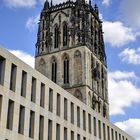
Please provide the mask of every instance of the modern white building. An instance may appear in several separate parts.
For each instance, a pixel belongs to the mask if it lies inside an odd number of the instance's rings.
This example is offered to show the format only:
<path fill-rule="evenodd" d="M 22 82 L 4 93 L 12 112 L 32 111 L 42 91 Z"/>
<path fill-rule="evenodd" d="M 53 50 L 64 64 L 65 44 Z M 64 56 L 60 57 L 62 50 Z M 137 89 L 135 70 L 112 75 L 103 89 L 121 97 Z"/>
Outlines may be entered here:
<path fill-rule="evenodd" d="M 101 115 L 97 113 L 92 108 L 81 101 L 59 86 L 37 71 L 32 68 L 4 49 L 0 47 L 0 140 L 63 140 L 134 140 L 133 138 L 109 122 L 109 120 L 105 118 Z"/>
<path fill-rule="evenodd" d="M 90 0 L 88 4 L 83 0 L 76 0 L 76 3 L 70 0 L 66 2 L 58 5 L 49 4 L 48 0 L 46 2 L 40 16 L 39 26 L 37 38 L 35 62 L 35 70 L 3 48 L 0 48 L 0 140 L 134 140 L 133 138 L 123 131 L 109 122 L 109 109 L 108 96 L 107 73 L 107 67 L 102 28 L 102 23 L 99 17 L 98 7 L 96 5 L 92 7 Z"/>

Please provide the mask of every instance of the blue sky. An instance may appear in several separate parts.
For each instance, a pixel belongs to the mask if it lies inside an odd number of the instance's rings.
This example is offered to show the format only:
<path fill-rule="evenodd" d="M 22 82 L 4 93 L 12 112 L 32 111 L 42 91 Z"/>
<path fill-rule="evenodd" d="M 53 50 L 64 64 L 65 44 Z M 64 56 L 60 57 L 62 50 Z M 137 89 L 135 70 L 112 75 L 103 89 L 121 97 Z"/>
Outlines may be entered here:
<path fill-rule="evenodd" d="M 100 17 L 103 22 L 103 26 L 107 58 L 108 66 L 109 91 L 110 103 L 110 113 L 111 115 L 110 120 L 122 129 L 126 131 L 133 136 L 138 140 L 140 140 L 140 102 L 140 45 L 140 15 L 139 17 L 140 9 L 139 10 L 140 1 L 138 0 L 100 0 L 94 0 L 91 4 L 97 4 L 99 8 L 100 12 Z M 37 25 L 39 14 L 43 6 L 43 0 L 0 0 L 0 44 L 25 61 L 28 60 L 28 64 L 33 65 L 35 49 L 36 38 L 37 34 Z M 59 2 L 59 0 L 54 0 L 54 3 Z M 136 126 L 139 124 L 138 129 Z"/>

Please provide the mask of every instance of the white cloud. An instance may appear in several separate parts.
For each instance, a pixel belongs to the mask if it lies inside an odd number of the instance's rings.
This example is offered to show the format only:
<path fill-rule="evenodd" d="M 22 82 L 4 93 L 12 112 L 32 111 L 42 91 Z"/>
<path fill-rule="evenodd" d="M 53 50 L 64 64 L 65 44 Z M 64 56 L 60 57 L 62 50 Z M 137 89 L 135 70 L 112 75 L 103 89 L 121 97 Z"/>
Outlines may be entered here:
<path fill-rule="evenodd" d="M 128 133 L 129 134 L 137 140 L 140 140 L 140 119 L 129 119 L 129 120 L 122 122 L 118 122 L 114 124 L 116 125 L 121 129 Z"/>
<path fill-rule="evenodd" d="M 140 7 L 140 0 L 125 0 L 121 1 L 121 16 L 122 14 L 121 18 L 125 20 L 123 21 L 127 21 L 125 22 L 130 24 L 128 25 L 130 25 L 134 27 L 136 27 L 134 26 L 140 27 L 140 15 L 139 17 L 140 10 L 139 5 Z"/>
<path fill-rule="evenodd" d="M 102 3 L 103 4 L 107 6 L 109 6 L 110 2 L 110 0 L 103 0 Z"/>
<path fill-rule="evenodd" d="M 36 5 L 36 0 L 4 0 L 5 4 L 9 7 L 17 8 L 18 7 L 32 7 Z"/>
<path fill-rule="evenodd" d="M 137 34 L 134 33 L 132 29 L 125 26 L 124 25 L 123 23 L 119 21 L 113 22 L 108 21 L 104 21 L 103 24 L 103 29 L 105 36 L 104 35 L 105 39 L 105 42 L 109 43 L 114 47 L 120 47 L 125 45 L 136 40 Z"/>
<path fill-rule="evenodd" d="M 138 78 L 135 74 L 134 72 L 120 71 L 116 71 L 114 72 L 110 72 L 109 75 L 110 78 L 115 80 L 119 80 L 130 79 L 138 79 Z"/>
<path fill-rule="evenodd" d="M 140 48 L 136 49 L 134 49 L 126 48 L 125 50 L 120 53 L 120 55 L 119 55 L 122 60 L 122 61 L 126 62 L 130 64 L 135 64 L 136 65 L 140 64 Z"/>
<path fill-rule="evenodd" d="M 133 84 L 133 80 L 137 80 L 137 77 L 134 72 L 126 72 L 117 71 L 113 72 L 110 72 L 109 75 L 109 87 L 108 85 L 109 91 L 109 96 L 110 110 L 110 114 L 113 115 L 124 115 L 125 113 L 125 109 L 126 107 L 130 107 L 135 103 L 140 103 L 140 89 L 136 87 L 134 83 Z"/>
<path fill-rule="evenodd" d="M 101 21 L 102 20 L 103 22 L 104 18 L 103 20 L 103 14 L 101 13 L 99 13 L 99 17 Z"/>
<path fill-rule="evenodd" d="M 34 60 L 35 62 L 34 56 L 32 56 L 29 54 L 21 50 L 9 50 L 9 51 L 23 61 L 29 65 L 34 68 Z"/>
<path fill-rule="evenodd" d="M 34 17 L 30 17 L 27 21 L 26 24 L 26 28 L 30 30 L 30 31 L 35 29 L 37 26 L 38 21 L 39 23 L 39 17 L 41 16 L 38 15 Z"/>

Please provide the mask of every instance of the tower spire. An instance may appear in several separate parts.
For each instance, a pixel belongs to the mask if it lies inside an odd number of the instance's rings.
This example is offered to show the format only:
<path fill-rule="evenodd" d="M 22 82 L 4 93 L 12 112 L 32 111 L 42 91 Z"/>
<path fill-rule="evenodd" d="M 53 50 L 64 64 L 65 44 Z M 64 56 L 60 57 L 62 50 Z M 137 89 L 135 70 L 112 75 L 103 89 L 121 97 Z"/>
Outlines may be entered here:
<path fill-rule="evenodd" d="M 51 8 L 53 5 L 53 1 L 51 0 Z"/>
<path fill-rule="evenodd" d="M 44 9 L 47 10 L 49 9 L 49 4 L 48 0 L 46 0 L 44 5 Z"/>
<path fill-rule="evenodd" d="M 89 0 L 89 4 L 91 7 L 91 0 Z"/>
<path fill-rule="evenodd" d="M 96 14 L 97 12 L 97 16 L 99 14 L 98 7 L 96 3 L 94 7 Z"/>

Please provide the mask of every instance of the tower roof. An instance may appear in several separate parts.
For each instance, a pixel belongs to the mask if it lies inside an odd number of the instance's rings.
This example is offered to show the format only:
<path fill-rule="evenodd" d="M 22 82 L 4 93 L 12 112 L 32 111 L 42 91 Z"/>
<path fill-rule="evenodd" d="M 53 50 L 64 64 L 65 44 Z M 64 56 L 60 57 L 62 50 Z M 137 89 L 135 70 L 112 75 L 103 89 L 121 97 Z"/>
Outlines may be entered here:
<path fill-rule="evenodd" d="M 49 7 L 49 3 L 48 0 L 46 0 L 44 4 L 44 8 L 42 9 L 47 10 L 48 10 L 50 6 Z"/>

